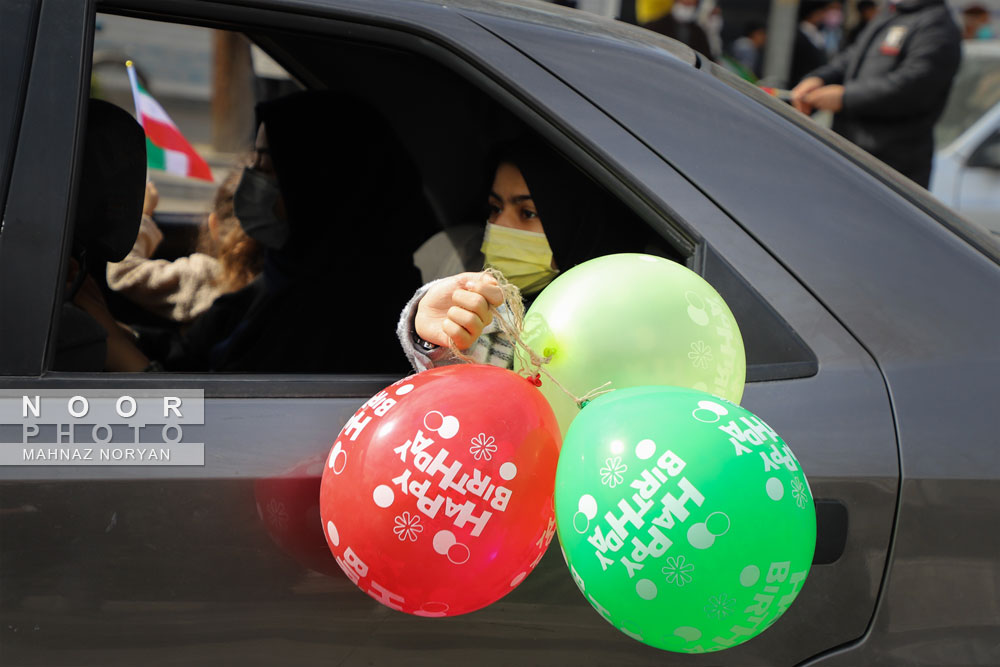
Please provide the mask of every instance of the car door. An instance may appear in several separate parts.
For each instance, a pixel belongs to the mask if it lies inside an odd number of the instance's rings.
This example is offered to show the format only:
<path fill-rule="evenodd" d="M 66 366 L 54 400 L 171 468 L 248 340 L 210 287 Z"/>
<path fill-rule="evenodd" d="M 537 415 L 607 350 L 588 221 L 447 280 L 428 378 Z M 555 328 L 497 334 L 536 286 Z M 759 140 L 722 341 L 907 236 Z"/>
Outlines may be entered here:
<path fill-rule="evenodd" d="M 204 466 L 0 466 L 0 506 L 4 511 L 1 657 L 7 665 L 21 662 L 131 664 L 138 660 L 250 660 L 279 655 L 290 664 L 330 660 L 350 664 L 474 659 L 483 664 L 572 660 L 580 664 L 705 664 L 705 660 L 662 653 L 632 641 L 607 624 L 582 600 L 554 547 L 527 581 L 504 600 L 475 614 L 437 622 L 389 612 L 364 596 L 315 552 L 313 511 L 321 464 L 333 438 L 359 404 L 395 378 L 371 376 L 70 375 L 48 370 L 69 225 L 94 11 L 90 3 L 43 0 L 26 99 L 0 249 L 0 372 L 0 388 L 28 393 L 59 389 L 82 392 L 204 391 L 204 424 L 185 425 L 185 433 L 204 444 Z M 792 664 L 858 637 L 869 624 L 885 564 L 898 480 L 898 459 L 885 385 L 869 354 L 776 256 L 628 127 L 537 62 L 531 48 L 502 32 L 515 22 L 428 5 L 389 2 L 286 3 L 255 7 L 129 0 L 109 8 L 168 20 L 191 21 L 234 29 L 268 26 L 395 44 L 432 58 L 480 86 L 567 154 L 678 248 L 737 307 L 741 330 L 758 341 L 743 404 L 765 418 L 794 449 L 821 504 L 818 559 L 792 610 L 765 634 L 726 653 L 727 664 Z M 286 537 L 275 532 L 280 524 L 306 527 Z M 538 36 L 555 39 L 566 35 L 545 28 Z M 663 67 L 662 76 L 677 74 L 673 65 Z M 590 44 L 577 35 L 574 46 Z"/>

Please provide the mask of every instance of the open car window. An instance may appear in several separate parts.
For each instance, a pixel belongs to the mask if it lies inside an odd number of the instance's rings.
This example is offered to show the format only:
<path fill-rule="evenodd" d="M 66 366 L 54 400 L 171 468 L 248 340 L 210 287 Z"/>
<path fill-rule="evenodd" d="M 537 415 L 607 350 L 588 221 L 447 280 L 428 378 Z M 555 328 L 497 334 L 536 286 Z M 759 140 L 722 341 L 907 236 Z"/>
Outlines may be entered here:
<path fill-rule="evenodd" d="M 192 178 L 192 174 L 150 169 L 162 197 L 153 217 L 163 236 L 147 259 L 171 261 L 195 253 L 208 254 L 202 223 L 228 176 L 240 175 L 239 146 L 250 146 L 258 129 L 253 105 L 303 90 L 321 91 L 364 105 L 385 124 L 368 136 L 357 136 L 373 127 L 359 114 L 302 115 L 295 124 L 297 137 L 313 137 L 300 145 L 301 161 L 314 165 L 280 186 L 313 203 L 299 208 L 299 219 L 308 217 L 312 236 L 298 261 L 261 248 L 252 281 L 235 290 L 220 292 L 209 308 L 186 320 L 155 311 L 108 279 L 107 268 L 97 263 L 88 268 L 102 290 L 115 319 L 126 325 L 149 360 L 165 363 L 156 369 L 200 373 L 403 375 L 409 367 L 394 338 L 399 310 L 422 282 L 412 257 L 422 242 L 443 231 L 484 225 L 486 187 L 497 148 L 526 134 L 548 145 L 507 102 L 430 56 L 391 44 L 272 29 L 257 25 L 230 25 L 224 30 L 101 13 L 96 21 L 93 94 L 132 111 L 137 93 L 120 65 L 121 56 L 133 57 L 140 93 L 154 98 L 196 152 L 205 152 L 213 180 Z M 628 250 L 657 254 L 687 265 L 705 275 L 734 306 L 744 338 L 760 343 L 748 345 L 749 380 L 801 377 L 815 372 L 815 358 L 788 325 L 710 249 L 684 238 L 697 221 L 659 222 L 659 233 L 649 226 L 650 211 L 638 211 L 619 200 L 612 225 L 639 240 Z M 346 148 L 366 141 L 383 151 L 385 134 L 393 134 L 392 157 L 412 170 L 389 189 L 337 189 L 363 166 L 365 152 Z M 567 169 L 588 173 L 592 166 L 563 159 Z M 327 167 L 335 177 L 324 182 L 312 178 Z M 197 340 L 198 353 L 184 357 L 184 346 Z M 219 61 L 241 62 L 220 75 Z M 133 41 L 120 44 L 113 39 L 116 29 Z M 96 370 L 92 368 L 58 366 L 52 370 Z M 342 118 L 350 118 L 351 128 L 337 127 Z M 175 363 L 179 344 L 185 363 Z M 341 132 L 336 142 L 322 137 Z"/>

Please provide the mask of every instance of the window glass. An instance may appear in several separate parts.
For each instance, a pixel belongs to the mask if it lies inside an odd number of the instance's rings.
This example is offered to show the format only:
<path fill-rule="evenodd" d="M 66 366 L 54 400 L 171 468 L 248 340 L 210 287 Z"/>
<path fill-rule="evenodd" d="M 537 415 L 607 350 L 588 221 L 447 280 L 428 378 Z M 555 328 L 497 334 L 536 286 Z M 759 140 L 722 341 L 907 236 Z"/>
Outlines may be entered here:
<path fill-rule="evenodd" d="M 487 199 L 498 157 L 515 140 L 530 135 L 538 146 L 547 144 L 501 104 L 461 76 L 426 57 L 380 45 L 270 30 L 224 31 L 101 14 L 97 20 L 91 94 L 135 114 L 137 102 L 147 123 L 167 123 L 208 166 L 211 180 L 197 177 L 189 154 L 186 172 L 171 173 L 163 159 L 147 172 L 159 192 L 154 235 L 143 221 L 131 254 L 122 262 L 90 261 L 86 270 L 107 303 L 109 319 L 126 325 L 129 341 L 155 369 L 186 372 L 404 374 L 410 369 L 394 336 L 400 309 L 428 276 L 418 250 L 430 239 L 447 238 L 451 272 L 481 268 L 480 246 L 487 213 Z M 253 220 L 235 221 L 237 231 L 254 228 L 255 259 L 244 263 L 243 282 L 228 283 L 200 302 L 186 293 L 155 302 L 158 290 L 183 292 L 205 277 L 181 277 L 179 266 L 189 273 L 196 253 L 219 259 L 223 254 L 204 215 L 218 208 L 217 192 L 230 200 L 244 165 L 252 165 L 254 195 L 267 204 Z M 606 252 L 650 252 L 686 264 L 691 258 L 651 230 L 637 215 L 555 152 L 556 166 L 604 199 L 615 227 Z M 759 341 L 782 333 L 788 326 L 722 263 L 705 261 L 702 270 L 738 299 L 740 326 L 760 328 Z M 297 79 L 337 100 L 325 109 L 270 107 L 271 129 L 257 137 L 255 105 L 302 89 Z M 815 363 L 807 349 L 787 330 L 780 345 L 754 345 L 757 367 L 806 360 L 786 377 L 814 373 Z M 111 355 L 92 348 L 84 365 L 57 364 L 56 370 L 144 370 L 137 367 L 109 368 Z M 290 222 L 287 240 L 258 233 L 271 214 Z M 87 339 L 85 324 L 64 317 L 59 340 Z M 154 154 L 161 139 L 146 125 L 146 150 Z M 136 85 L 132 86 L 123 63 L 133 61 Z M 256 141 L 259 150 L 248 155 L 242 149 Z M 274 186 L 281 199 L 266 199 Z M 629 246 L 610 248 L 625 238 Z"/>
<path fill-rule="evenodd" d="M 252 106 L 257 100 L 270 98 L 300 88 L 284 69 L 240 33 L 100 13 L 96 19 L 91 87 L 91 96 L 106 100 L 134 113 L 135 103 L 125 65 L 131 59 L 139 83 L 159 105 L 193 149 L 208 164 L 214 182 L 160 168 L 155 160 L 148 174 L 160 194 L 156 213 L 170 225 L 192 223 L 208 212 L 217 185 L 252 144 L 255 132 Z"/>

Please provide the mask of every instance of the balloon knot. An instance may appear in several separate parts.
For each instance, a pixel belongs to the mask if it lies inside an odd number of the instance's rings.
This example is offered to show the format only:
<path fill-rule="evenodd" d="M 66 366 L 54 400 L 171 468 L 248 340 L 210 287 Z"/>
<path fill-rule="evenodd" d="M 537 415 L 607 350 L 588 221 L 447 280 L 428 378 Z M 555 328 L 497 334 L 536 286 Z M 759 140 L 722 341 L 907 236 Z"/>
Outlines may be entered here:
<path fill-rule="evenodd" d="M 528 378 L 527 378 L 530 383 L 536 387 L 541 387 L 542 383 L 539 372 Z"/>

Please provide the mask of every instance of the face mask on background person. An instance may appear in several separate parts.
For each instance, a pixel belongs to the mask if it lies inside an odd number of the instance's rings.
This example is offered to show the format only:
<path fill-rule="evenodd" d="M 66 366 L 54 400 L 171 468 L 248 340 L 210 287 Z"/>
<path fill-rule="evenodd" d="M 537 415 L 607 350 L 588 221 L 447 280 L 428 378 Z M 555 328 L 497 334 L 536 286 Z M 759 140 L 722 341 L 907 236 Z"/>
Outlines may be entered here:
<path fill-rule="evenodd" d="M 843 11 L 839 9 L 830 9 L 824 14 L 823 23 L 826 28 L 833 29 L 840 28 L 843 24 L 844 18 Z"/>
<path fill-rule="evenodd" d="M 695 5 L 685 5 L 675 0 L 671 12 L 672 16 L 679 22 L 684 23 L 694 22 L 697 9 Z"/>
<path fill-rule="evenodd" d="M 239 183 L 234 193 L 234 212 L 246 234 L 267 248 L 280 249 L 287 242 L 290 232 L 289 223 L 278 218 L 274 211 L 276 203 L 281 195 L 276 180 L 251 167 L 245 167 Z"/>
<path fill-rule="evenodd" d="M 540 291 L 559 273 L 557 269 L 552 268 L 552 252 L 544 233 L 531 232 L 488 223 L 481 248 L 485 258 L 485 265 L 499 270 L 509 282 L 517 286 L 523 294 L 530 294 Z"/>

